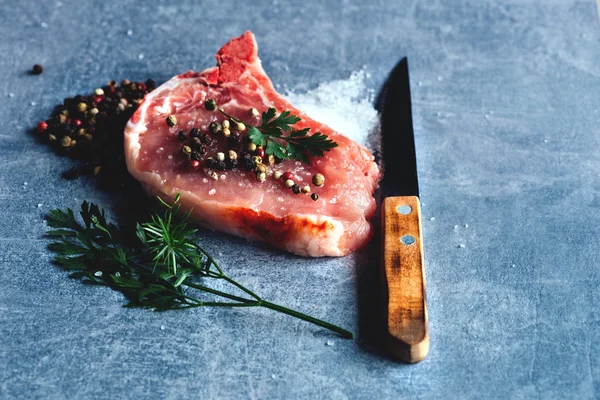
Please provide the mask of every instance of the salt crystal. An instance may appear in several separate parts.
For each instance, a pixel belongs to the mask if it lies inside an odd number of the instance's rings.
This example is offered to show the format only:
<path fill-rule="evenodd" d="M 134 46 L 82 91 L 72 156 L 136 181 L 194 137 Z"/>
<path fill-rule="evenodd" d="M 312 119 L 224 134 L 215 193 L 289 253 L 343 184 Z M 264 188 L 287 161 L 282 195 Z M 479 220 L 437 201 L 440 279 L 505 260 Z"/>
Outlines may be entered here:
<path fill-rule="evenodd" d="M 116 277 L 120 277 L 121 276 L 120 272 L 117 272 L 113 275 Z"/>
<path fill-rule="evenodd" d="M 431 221 L 435 221 L 435 217 L 431 217 L 430 220 Z"/>
<path fill-rule="evenodd" d="M 463 243 L 462 242 L 459 246 L 459 248 L 464 248 L 467 246 Z"/>
<path fill-rule="evenodd" d="M 278 378 L 277 377 L 277 375 L 273 374 L 271 374 L 271 378 L 274 379 Z"/>
<path fill-rule="evenodd" d="M 40 24 L 42 28 L 47 28 L 48 26 L 48 24 L 44 22 L 43 22 Z"/>
<path fill-rule="evenodd" d="M 329 82 L 323 83 L 314 89 L 301 93 L 292 91 L 285 93 L 286 99 L 314 119 L 327 125 L 362 145 L 366 145 L 369 134 L 378 123 L 378 115 L 372 104 L 372 98 L 368 95 L 367 78 L 367 73 L 362 70 L 353 73 L 346 79 L 336 80 Z"/>
<path fill-rule="evenodd" d="M 221 180 L 225 180 L 226 179 L 226 175 L 224 174 L 223 173 L 220 177 Z"/>
<path fill-rule="evenodd" d="M 203 178 L 202 182 L 205 183 L 209 182 L 208 181 L 208 179 L 207 178 Z"/>
<path fill-rule="evenodd" d="M 443 79 L 443 77 L 442 76 L 438 76 L 437 79 L 438 81 L 442 81 Z"/>
<path fill-rule="evenodd" d="M 10 93 L 7 95 L 11 98 L 12 98 L 16 95 L 14 93 Z"/>
<path fill-rule="evenodd" d="M 36 205 L 38 206 L 36 207 L 41 208 L 42 206 L 42 204 L 40 203 Z"/>
<path fill-rule="evenodd" d="M 422 86 L 423 82 L 422 84 L 422 81 L 418 81 L 417 85 L 418 83 L 418 86 Z"/>
<path fill-rule="evenodd" d="M 460 227 L 458 225 L 454 225 L 454 229 L 458 229 Z"/>
<path fill-rule="evenodd" d="M 102 272 L 100 271 L 98 271 L 94 273 L 94 276 L 99 277 L 103 276 L 102 275 Z"/>
<path fill-rule="evenodd" d="M 35 106 L 36 104 L 36 102 L 31 102 L 31 104 L 30 102 L 31 106 Z"/>
<path fill-rule="evenodd" d="M 138 59 L 143 60 L 144 58 L 145 57 L 143 53 L 141 53 L 138 55 Z"/>
<path fill-rule="evenodd" d="M 168 155 L 168 159 L 170 160 L 174 158 L 173 157 L 172 155 Z"/>
<path fill-rule="evenodd" d="M 548 140 L 546 139 L 545 138 L 544 143 L 548 143 Z"/>
<path fill-rule="evenodd" d="M 27 186 L 28 184 L 28 182 L 26 181 L 22 183 L 24 184 L 22 185 Z"/>
<path fill-rule="evenodd" d="M 329 339 L 326 343 L 327 346 L 334 346 L 334 342 L 330 340 Z"/>
<path fill-rule="evenodd" d="M 512 264 L 511 266 L 512 268 L 516 268 L 516 264 Z"/>
<path fill-rule="evenodd" d="M 469 224 L 465 224 L 464 227 L 467 228 L 469 227 Z"/>
<path fill-rule="evenodd" d="M 215 195 L 216 193 L 216 189 L 212 188 L 208 193 L 210 195 Z"/>
<path fill-rule="evenodd" d="M 165 330 L 165 326 L 163 325 L 161 325 L 160 328 L 160 330 Z"/>
<path fill-rule="evenodd" d="M 127 35 L 128 36 L 132 36 L 133 34 L 133 32 L 130 28 L 129 31 L 128 29 L 126 33 Z"/>

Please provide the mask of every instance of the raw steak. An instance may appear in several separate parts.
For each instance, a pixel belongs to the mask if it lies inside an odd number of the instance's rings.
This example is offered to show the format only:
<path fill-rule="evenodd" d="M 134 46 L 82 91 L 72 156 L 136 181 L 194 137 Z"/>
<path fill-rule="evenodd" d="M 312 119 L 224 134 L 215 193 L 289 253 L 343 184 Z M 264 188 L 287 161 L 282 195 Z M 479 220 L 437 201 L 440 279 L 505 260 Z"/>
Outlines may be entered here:
<path fill-rule="evenodd" d="M 325 125 L 315 121 L 291 105 L 275 91 L 258 58 L 255 37 L 250 31 L 221 47 L 216 57 L 218 65 L 201 72 L 190 72 L 174 77 L 147 95 L 125 128 L 125 148 L 127 165 L 131 174 L 142 183 L 148 194 L 172 198 L 180 191 L 183 206 L 192 210 L 193 218 L 213 229 L 253 240 L 262 241 L 296 254 L 306 256 L 343 256 L 361 247 L 371 238 L 372 229 L 369 220 L 376 208 L 373 192 L 378 184 L 379 170 L 368 150 Z M 242 165 L 225 171 L 209 167 L 206 158 L 232 149 L 242 156 L 247 142 L 235 143 L 223 137 L 210 134 L 213 140 L 195 169 L 181 148 L 185 144 L 178 139 L 178 132 L 198 128 L 200 132 L 208 132 L 208 125 L 213 121 L 223 121 L 224 117 L 217 111 L 208 111 L 204 106 L 204 101 L 211 98 L 230 115 L 252 126 L 260 126 L 260 117 L 249 116 L 249 109 L 253 107 L 262 112 L 273 106 L 280 112 L 287 110 L 303 119 L 293 127 L 298 130 L 309 126 L 311 134 L 320 130 L 340 145 L 321 157 L 309 157 L 309 163 L 289 160 L 269 166 L 270 171 L 293 172 L 296 184 L 310 185 L 313 193 L 318 193 L 319 199 L 314 202 L 309 194 L 295 194 L 280 181 L 269 175 L 264 183 L 257 180 L 254 172 L 245 170 Z M 322 173 L 327 178 L 323 187 L 313 185 L 311 179 L 315 173 Z M 177 118 L 177 126 L 169 127 L 165 120 L 170 114 Z"/>

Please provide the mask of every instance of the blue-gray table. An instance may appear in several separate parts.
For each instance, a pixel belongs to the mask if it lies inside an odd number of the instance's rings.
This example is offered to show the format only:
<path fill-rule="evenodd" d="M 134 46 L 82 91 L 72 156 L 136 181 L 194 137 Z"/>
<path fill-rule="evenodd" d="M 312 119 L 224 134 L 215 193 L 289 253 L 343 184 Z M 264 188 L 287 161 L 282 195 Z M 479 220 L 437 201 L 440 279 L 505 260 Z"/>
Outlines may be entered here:
<path fill-rule="evenodd" d="M 569 398 L 588 399 L 600 396 L 600 235 L 600 31 L 594 1 L 558 0 L 363 1 L 273 2 L 195 1 L 10 1 L 0 1 L 0 345 L 0 398 L 394 398 Z M 66 96 L 88 92 L 111 79 L 155 79 L 160 82 L 189 69 L 199 70 L 214 64 L 213 54 L 223 43 L 249 28 L 256 33 L 264 66 L 274 81 L 298 89 L 311 89 L 321 82 L 346 78 L 361 67 L 372 74 L 368 84 L 377 91 L 400 56 L 408 56 L 410 62 L 423 211 L 432 351 L 427 359 L 416 366 L 399 365 L 382 352 L 377 328 L 379 277 L 375 243 L 368 249 L 348 258 L 307 260 L 220 235 L 207 233 L 206 246 L 216 252 L 223 268 L 268 298 L 345 326 L 357 333 L 357 340 L 343 340 L 315 326 L 267 311 L 207 309 L 163 313 L 123 308 L 124 298 L 111 290 L 82 285 L 51 265 L 42 217 L 51 207 L 77 207 L 83 199 L 98 201 L 113 210 L 117 197 L 99 189 L 91 178 L 65 182 L 59 175 L 73 163 L 55 156 L 27 132 Z M 26 74 L 35 62 L 47 69 L 40 77 Z"/>

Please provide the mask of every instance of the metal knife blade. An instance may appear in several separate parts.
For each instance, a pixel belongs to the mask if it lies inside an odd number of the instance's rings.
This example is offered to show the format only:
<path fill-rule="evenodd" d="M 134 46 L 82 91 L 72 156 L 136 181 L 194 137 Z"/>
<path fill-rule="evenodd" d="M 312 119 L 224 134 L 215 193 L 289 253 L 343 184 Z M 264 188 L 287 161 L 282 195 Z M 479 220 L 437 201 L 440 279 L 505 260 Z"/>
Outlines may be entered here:
<path fill-rule="evenodd" d="M 419 196 L 415 144 L 412 115 L 408 65 L 407 58 L 403 58 L 396 66 L 390 75 L 384 87 L 382 101 L 380 105 L 382 141 L 382 151 L 384 163 L 384 175 L 381 186 L 383 196 Z"/>
<path fill-rule="evenodd" d="M 380 107 L 384 175 L 382 183 L 382 208 L 383 266 L 386 282 L 388 346 L 393 353 L 405 362 L 415 363 L 424 359 L 429 349 L 428 321 L 426 301 L 421 219 L 414 135 L 407 59 L 403 58 L 393 70 L 382 92 Z"/>

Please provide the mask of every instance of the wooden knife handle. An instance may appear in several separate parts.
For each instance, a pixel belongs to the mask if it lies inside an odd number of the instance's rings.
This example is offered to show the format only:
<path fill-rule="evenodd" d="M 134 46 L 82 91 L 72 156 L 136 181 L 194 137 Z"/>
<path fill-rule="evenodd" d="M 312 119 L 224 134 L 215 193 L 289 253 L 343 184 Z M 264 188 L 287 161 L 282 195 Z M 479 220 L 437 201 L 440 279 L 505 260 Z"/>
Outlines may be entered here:
<path fill-rule="evenodd" d="M 424 359 L 429 349 L 428 320 L 426 301 L 426 289 L 424 270 L 420 203 L 417 196 L 405 196 L 403 197 L 389 197 L 384 199 L 382 216 L 383 236 L 383 259 L 387 288 L 387 308 L 388 342 L 391 352 L 407 363 L 415 363 Z"/>

